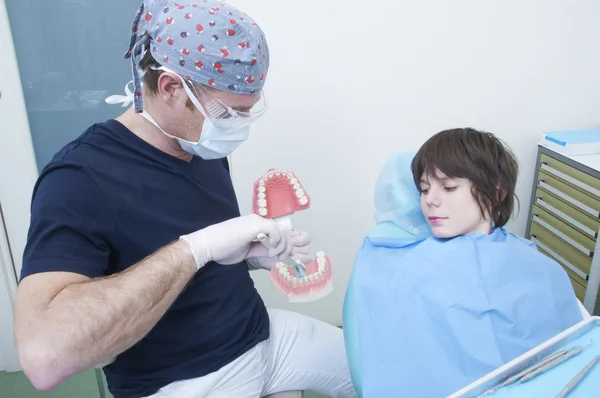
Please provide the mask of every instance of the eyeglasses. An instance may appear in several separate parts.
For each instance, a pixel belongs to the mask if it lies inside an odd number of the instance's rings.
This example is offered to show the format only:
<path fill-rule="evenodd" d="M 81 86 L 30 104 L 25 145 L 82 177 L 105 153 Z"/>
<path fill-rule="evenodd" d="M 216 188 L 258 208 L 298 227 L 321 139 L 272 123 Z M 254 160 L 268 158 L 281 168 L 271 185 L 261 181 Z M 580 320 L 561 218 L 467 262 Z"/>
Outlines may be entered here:
<path fill-rule="evenodd" d="M 252 106 L 249 111 L 244 111 L 236 110 L 222 100 L 213 95 L 210 88 L 201 84 L 195 82 L 190 79 L 184 77 L 162 66 L 156 69 L 176 75 L 183 82 L 183 87 L 191 101 L 202 114 L 206 117 L 220 130 L 224 132 L 234 131 L 245 127 L 255 121 L 266 112 L 267 106 L 267 102 L 262 90 L 253 95 L 258 97 L 256 102 Z"/>

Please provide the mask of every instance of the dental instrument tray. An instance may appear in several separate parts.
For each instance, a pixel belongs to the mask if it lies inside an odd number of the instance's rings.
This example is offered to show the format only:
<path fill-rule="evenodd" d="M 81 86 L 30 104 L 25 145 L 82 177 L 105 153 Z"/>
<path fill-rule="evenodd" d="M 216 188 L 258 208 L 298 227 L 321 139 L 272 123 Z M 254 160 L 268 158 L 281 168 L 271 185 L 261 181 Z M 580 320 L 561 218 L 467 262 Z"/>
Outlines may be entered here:
<path fill-rule="evenodd" d="M 557 397 L 578 374 L 600 354 L 600 316 L 594 316 L 582 321 L 524 354 L 451 395 L 447 398 L 508 398 Z M 568 398 L 584 398 L 600 396 L 600 363 L 591 368 L 572 391 L 568 394 Z M 550 356 L 562 350 L 567 351 L 578 347 L 582 348 L 578 353 L 533 377 L 514 381 L 508 380 L 539 363 Z"/>

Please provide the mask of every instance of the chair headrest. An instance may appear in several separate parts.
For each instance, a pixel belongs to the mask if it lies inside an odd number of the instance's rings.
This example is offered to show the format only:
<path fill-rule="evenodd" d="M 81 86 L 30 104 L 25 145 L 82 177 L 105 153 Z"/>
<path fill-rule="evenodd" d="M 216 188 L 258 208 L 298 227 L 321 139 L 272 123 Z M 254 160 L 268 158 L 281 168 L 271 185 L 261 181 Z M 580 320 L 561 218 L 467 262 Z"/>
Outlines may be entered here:
<path fill-rule="evenodd" d="M 431 236 L 431 230 L 421 210 L 420 203 L 420 194 L 414 183 L 411 168 L 411 163 L 417 151 L 404 151 L 394 155 L 388 159 L 381 171 L 376 182 L 374 195 L 375 211 L 374 217 L 377 224 L 391 222 L 400 228 L 413 234 L 418 238 Z"/>

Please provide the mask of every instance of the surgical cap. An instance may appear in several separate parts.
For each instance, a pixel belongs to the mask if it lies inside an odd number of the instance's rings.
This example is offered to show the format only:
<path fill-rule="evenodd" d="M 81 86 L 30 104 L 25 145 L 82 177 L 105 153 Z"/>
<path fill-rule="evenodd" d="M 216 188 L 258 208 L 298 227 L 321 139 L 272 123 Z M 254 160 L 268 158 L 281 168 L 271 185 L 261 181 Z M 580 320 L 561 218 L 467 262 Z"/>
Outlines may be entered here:
<path fill-rule="evenodd" d="M 414 182 L 411 167 L 411 162 L 417 152 L 411 151 L 406 151 L 394 155 L 386 162 L 379 175 L 375 185 L 374 201 L 375 205 L 375 219 L 376 223 L 390 222 L 418 237 L 425 237 L 432 234 L 420 207 L 420 194 Z"/>
<path fill-rule="evenodd" d="M 194 4 L 175 3 L 163 0 L 146 0 L 140 6 L 134 19 L 129 50 L 125 55 L 126 59 L 131 58 L 135 90 L 134 95 L 135 112 L 140 113 L 143 108 L 142 92 L 140 78 L 142 74 L 135 60 L 138 55 L 143 55 L 145 51 L 150 51 L 153 58 L 161 65 L 195 82 L 236 94 L 250 94 L 260 91 L 264 84 L 269 65 L 269 52 L 263 31 L 248 15 L 229 5 L 217 1 L 201 0 Z"/>

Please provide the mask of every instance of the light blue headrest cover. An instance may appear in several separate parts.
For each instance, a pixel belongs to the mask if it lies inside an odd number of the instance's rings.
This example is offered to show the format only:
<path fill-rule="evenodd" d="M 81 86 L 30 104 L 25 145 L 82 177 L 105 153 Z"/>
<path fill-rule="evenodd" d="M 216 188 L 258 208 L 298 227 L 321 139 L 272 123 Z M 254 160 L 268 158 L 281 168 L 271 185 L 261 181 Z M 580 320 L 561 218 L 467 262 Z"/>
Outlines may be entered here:
<path fill-rule="evenodd" d="M 411 168 L 411 163 L 417 151 L 406 151 L 394 155 L 388 159 L 381 171 L 376 182 L 374 195 L 375 211 L 374 217 L 377 224 L 392 223 L 418 238 L 426 237 L 431 235 L 430 229 L 422 213 L 420 206 L 420 194 L 414 183 Z"/>

